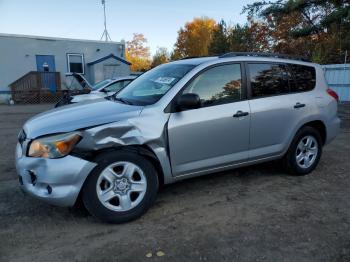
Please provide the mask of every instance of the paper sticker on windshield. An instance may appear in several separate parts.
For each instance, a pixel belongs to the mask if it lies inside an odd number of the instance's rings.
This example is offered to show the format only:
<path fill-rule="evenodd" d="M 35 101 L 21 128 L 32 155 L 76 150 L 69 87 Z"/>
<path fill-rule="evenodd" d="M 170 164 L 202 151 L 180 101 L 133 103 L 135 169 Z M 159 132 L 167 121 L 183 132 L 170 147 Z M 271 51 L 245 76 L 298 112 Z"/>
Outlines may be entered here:
<path fill-rule="evenodd" d="M 168 77 L 160 77 L 158 78 L 154 81 L 154 82 L 162 84 L 165 84 L 170 85 L 175 79 L 176 78 Z"/>

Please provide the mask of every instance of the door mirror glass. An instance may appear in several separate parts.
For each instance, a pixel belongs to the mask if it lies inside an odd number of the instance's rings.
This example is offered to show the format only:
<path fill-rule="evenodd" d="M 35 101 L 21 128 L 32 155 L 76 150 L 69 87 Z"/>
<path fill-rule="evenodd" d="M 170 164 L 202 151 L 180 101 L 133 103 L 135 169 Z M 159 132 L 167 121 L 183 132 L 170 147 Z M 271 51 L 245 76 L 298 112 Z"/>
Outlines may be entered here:
<path fill-rule="evenodd" d="M 180 96 L 177 101 L 177 105 L 179 110 L 184 110 L 200 108 L 201 107 L 201 103 L 200 98 L 197 94 L 192 93 L 188 93 Z"/>

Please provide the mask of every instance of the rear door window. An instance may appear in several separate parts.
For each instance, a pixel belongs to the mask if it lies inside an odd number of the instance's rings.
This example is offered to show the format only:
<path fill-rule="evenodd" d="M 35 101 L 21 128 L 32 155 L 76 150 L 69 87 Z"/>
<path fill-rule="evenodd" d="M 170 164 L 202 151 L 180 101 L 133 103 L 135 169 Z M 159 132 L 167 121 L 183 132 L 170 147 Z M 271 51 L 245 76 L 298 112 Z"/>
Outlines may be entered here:
<path fill-rule="evenodd" d="M 269 96 L 288 94 L 289 92 L 289 81 L 290 75 L 285 65 L 284 64 L 270 63 L 249 63 L 248 68 L 251 90 L 251 96 L 254 98 Z"/>
<path fill-rule="evenodd" d="M 302 92 L 309 91 L 313 89 L 314 89 L 316 82 L 316 75 L 315 68 L 313 67 L 301 65 L 290 64 L 289 66 L 290 66 L 294 79 L 295 80 L 291 82 L 291 92 Z"/>

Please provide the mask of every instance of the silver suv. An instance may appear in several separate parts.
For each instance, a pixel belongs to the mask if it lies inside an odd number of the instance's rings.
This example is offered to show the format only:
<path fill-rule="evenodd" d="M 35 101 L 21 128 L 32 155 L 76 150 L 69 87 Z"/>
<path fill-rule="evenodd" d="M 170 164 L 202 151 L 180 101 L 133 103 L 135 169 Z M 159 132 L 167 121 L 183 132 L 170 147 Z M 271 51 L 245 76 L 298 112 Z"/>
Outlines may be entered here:
<path fill-rule="evenodd" d="M 73 206 L 80 198 L 91 214 L 104 221 L 118 223 L 134 219 L 142 215 L 154 203 L 159 186 L 188 178 L 277 159 L 282 159 L 288 172 L 295 175 L 305 175 L 314 170 L 320 159 L 323 147 L 337 135 L 340 121 L 337 115 L 337 94 L 328 89 L 321 66 L 299 60 L 286 59 L 276 55 L 231 53 L 218 57 L 187 59 L 162 65 L 143 74 L 114 96 L 62 107 L 38 115 L 26 122 L 20 134 L 17 148 L 16 165 L 21 187 L 28 194 L 52 204 L 63 206 Z"/>

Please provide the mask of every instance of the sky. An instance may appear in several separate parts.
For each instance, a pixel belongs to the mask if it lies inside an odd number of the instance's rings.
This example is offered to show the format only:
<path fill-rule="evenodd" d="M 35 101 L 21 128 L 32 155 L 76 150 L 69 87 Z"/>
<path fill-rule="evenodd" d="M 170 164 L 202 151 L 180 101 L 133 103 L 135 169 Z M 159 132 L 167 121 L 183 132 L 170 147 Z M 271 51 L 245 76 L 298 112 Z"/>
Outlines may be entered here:
<path fill-rule="evenodd" d="M 176 40 L 178 30 L 195 17 L 207 16 L 218 21 L 222 19 L 233 24 L 246 22 L 246 14 L 241 14 L 242 8 L 247 4 L 254 2 L 254 0 L 244 0 L 240 1 L 230 0 L 136 0 L 132 1 L 106 0 L 107 28 L 112 41 L 128 40 L 132 39 L 133 33 L 143 33 L 147 39 L 152 55 L 158 47 L 165 47 L 171 51 Z M 19 34 L 96 40 L 100 39 L 104 29 L 103 20 L 103 8 L 100 0 L 0 0 L 0 33 Z"/>

